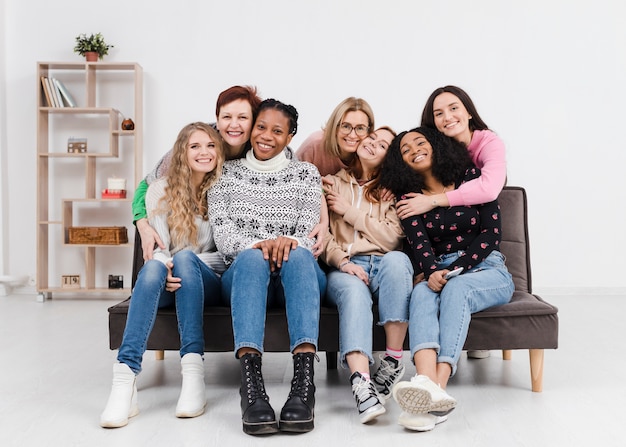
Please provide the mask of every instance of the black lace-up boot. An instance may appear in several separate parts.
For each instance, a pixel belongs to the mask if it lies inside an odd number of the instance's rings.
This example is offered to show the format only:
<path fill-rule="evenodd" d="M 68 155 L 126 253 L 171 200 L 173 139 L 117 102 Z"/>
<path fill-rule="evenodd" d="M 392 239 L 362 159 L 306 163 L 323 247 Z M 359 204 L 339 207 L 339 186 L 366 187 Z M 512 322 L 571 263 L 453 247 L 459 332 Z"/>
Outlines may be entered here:
<path fill-rule="evenodd" d="M 281 411 L 280 420 L 280 430 L 290 432 L 310 432 L 314 427 L 314 412 L 315 400 L 314 367 L 313 362 L 316 357 L 316 353 L 301 353 L 293 355 L 294 369 L 294 375 L 291 384 L 291 390 L 287 400 Z"/>
<path fill-rule="evenodd" d="M 243 430 L 246 434 L 256 435 L 271 434 L 278 432 L 278 423 L 265 390 L 264 383 L 261 371 L 261 356 L 257 354 L 249 354 L 244 355 L 240 358 L 241 372 L 241 385 L 240 389 Z"/>

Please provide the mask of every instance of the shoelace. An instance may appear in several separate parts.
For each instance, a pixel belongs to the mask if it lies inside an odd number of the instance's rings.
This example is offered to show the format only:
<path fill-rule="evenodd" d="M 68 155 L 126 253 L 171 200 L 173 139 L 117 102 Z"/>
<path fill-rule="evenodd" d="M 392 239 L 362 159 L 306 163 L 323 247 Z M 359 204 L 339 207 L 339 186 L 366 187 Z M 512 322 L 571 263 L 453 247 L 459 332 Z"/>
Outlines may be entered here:
<path fill-rule="evenodd" d="M 393 367 L 392 364 L 384 359 L 381 359 L 381 364 L 378 373 L 375 378 L 377 383 L 383 384 L 389 385 L 393 382 L 394 376 L 398 374 L 399 370 Z M 381 378 L 384 381 L 381 383 L 380 381 Z"/>
<path fill-rule="evenodd" d="M 311 377 L 312 359 L 317 357 L 317 355 L 314 357 L 300 356 L 295 364 L 294 376 L 291 383 L 291 389 L 288 397 L 298 396 L 301 397 L 306 398 L 308 389 L 311 383 L 310 379 Z"/>
<path fill-rule="evenodd" d="M 376 395 L 375 389 L 372 382 L 362 379 L 360 379 L 357 383 L 352 385 L 353 392 L 357 397 L 360 404 L 366 401 L 371 397 Z"/>
<path fill-rule="evenodd" d="M 258 399 L 268 400 L 262 381 L 260 380 L 261 374 L 256 364 L 249 364 L 248 367 L 246 383 L 248 399 L 252 402 Z M 250 369 L 254 371 L 251 374 Z"/>

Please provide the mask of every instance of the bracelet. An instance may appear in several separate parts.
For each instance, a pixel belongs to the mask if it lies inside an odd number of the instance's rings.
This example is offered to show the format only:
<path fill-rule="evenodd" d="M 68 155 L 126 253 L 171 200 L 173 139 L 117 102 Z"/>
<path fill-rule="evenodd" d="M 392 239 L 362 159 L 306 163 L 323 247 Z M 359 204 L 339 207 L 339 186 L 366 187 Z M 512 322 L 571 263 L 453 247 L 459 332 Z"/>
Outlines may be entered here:
<path fill-rule="evenodd" d="M 352 262 L 349 260 L 344 262 L 339 265 L 339 271 L 343 271 L 343 267 L 344 267 L 348 264 Z"/>

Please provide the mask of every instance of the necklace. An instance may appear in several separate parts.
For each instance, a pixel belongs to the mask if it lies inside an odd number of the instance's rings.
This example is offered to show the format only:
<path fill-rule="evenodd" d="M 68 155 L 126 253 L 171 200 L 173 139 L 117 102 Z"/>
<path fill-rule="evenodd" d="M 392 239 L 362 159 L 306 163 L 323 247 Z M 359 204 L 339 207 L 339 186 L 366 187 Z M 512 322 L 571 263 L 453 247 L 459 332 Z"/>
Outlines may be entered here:
<path fill-rule="evenodd" d="M 433 195 L 437 194 L 437 193 L 430 190 L 431 189 L 427 189 L 423 192 L 427 195 Z M 444 186 L 441 192 L 442 194 L 446 192 L 447 186 Z"/>

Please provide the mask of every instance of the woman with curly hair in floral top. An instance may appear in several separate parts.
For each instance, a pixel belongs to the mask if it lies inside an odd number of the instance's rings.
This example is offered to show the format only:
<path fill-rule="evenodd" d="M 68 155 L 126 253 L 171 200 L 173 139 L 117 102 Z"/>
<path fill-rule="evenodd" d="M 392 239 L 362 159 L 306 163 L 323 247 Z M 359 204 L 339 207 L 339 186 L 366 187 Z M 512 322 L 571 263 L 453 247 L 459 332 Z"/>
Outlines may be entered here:
<path fill-rule="evenodd" d="M 472 313 L 510 301 L 514 288 L 512 278 L 504 264 L 504 258 L 499 249 L 501 238 L 500 210 L 497 200 L 482 204 L 469 206 L 437 207 L 425 213 L 405 218 L 401 222 L 413 255 L 415 264 L 421 272 L 420 279 L 412 291 L 409 313 L 409 332 L 411 353 L 416 369 L 416 375 L 409 381 L 398 383 L 393 390 L 393 396 L 403 410 L 398 422 L 407 428 L 419 431 L 430 430 L 447 419 L 447 414 L 455 408 L 457 402 L 445 390 L 448 381 L 454 373 L 466 338 Z M 417 191 L 427 196 L 458 189 L 462 184 L 480 176 L 480 170 L 474 167 L 464 146 L 434 129 L 420 127 L 400 134 L 393 141 L 383 164 L 381 184 L 391 189 L 399 199 L 405 194 Z M 459 274 L 452 278 L 445 276 L 454 271 Z"/>

